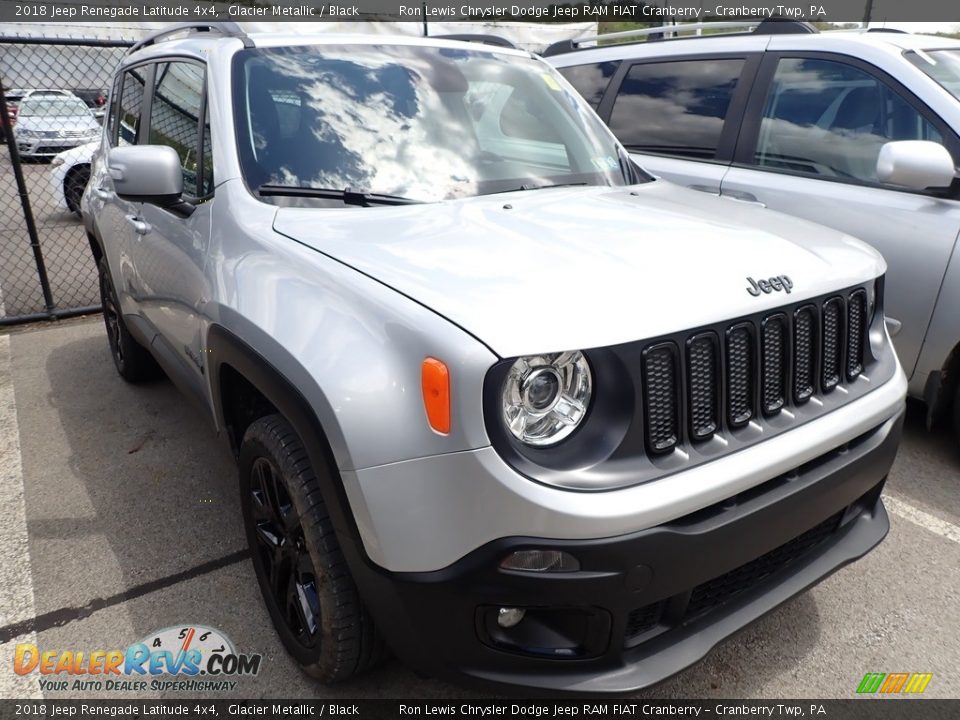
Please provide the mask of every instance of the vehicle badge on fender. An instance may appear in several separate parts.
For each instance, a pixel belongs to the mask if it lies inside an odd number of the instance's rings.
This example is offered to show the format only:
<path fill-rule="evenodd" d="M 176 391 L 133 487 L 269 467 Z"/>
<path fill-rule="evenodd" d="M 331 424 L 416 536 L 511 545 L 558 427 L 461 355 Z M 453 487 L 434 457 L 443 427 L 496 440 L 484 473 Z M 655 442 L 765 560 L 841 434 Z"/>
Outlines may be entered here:
<path fill-rule="evenodd" d="M 762 292 L 766 294 L 776 291 L 784 291 L 790 295 L 793 285 L 793 283 L 789 277 L 785 275 L 780 275 L 757 281 L 748 276 L 747 279 L 750 284 L 746 289 L 748 293 L 754 296 L 759 296 Z"/>

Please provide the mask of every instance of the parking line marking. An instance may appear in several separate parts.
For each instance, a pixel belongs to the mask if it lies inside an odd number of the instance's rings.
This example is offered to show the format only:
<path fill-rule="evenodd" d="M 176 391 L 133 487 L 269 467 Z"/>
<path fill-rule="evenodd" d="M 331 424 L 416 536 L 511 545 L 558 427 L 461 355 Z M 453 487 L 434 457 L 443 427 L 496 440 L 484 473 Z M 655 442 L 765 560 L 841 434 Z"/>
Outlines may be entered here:
<path fill-rule="evenodd" d="M 0 518 L 0 615 L 9 619 L 33 617 L 36 613 L 32 573 L 30 563 L 19 430 L 13 383 L 9 335 L 0 335 L 0 507 L 5 508 Z M 42 697 L 35 680 L 6 671 L 12 664 L 15 645 L 0 643 L 0 697 Z M 36 634 L 31 630 L 7 639 L 36 643 Z"/>
<path fill-rule="evenodd" d="M 960 544 L 960 527 L 924 511 L 897 497 L 885 494 L 883 497 L 886 508 L 894 514 L 944 538 Z"/>
<path fill-rule="evenodd" d="M 0 627 L 0 647 L 6 642 L 29 633 L 41 632 L 86 618 L 98 611 L 118 605 L 222 569 L 249 559 L 250 554 L 247 548 L 205 562 L 174 574 L 149 581 L 106 597 L 96 598 L 88 601 L 82 606 L 67 606 Z M 2 679 L 2 666 L 0 666 L 0 679 Z"/>

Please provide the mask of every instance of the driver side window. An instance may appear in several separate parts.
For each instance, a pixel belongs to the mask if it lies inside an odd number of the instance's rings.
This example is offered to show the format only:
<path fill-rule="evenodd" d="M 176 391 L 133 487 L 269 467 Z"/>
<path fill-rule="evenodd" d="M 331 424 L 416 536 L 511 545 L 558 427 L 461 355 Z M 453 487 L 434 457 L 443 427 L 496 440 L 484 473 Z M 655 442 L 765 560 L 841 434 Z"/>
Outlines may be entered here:
<path fill-rule="evenodd" d="M 942 136 L 924 116 L 892 89 L 872 75 L 848 64 L 824 59 L 783 58 L 779 62 L 764 109 L 754 161 L 758 166 L 838 179 L 877 183 L 876 165 L 881 148 L 886 142 L 904 140 L 926 140 L 942 143 Z"/>

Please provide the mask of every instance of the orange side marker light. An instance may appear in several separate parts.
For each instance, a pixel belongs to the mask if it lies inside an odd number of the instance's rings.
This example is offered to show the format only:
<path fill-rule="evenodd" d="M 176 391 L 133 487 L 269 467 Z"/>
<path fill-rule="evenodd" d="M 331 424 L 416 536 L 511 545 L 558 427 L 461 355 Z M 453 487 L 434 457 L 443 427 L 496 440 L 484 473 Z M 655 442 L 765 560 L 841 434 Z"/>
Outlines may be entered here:
<path fill-rule="evenodd" d="M 446 434 L 450 433 L 451 423 L 450 382 L 449 371 L 445 363 L 435 358 L 428 357 L 423 361 L 421 375 L 423 400 L 428 422 L 432 429 L 439 433 Z"/>

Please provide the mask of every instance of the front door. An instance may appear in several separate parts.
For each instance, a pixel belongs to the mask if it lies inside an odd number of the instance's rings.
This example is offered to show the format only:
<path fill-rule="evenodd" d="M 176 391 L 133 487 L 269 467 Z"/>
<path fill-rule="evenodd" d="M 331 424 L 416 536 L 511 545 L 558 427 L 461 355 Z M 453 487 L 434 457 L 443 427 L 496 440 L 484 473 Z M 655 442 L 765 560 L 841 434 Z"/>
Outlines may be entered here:
<path fill-rule="evenodd" d="M 210 231 L 213 183 L 209 124 L 205 121 L 204 66 L 187 59 L 156 63 L 146 134 L 148 144 L 171 146 L 180 156 L 183 178 L 183 201 L 170 207 L 146 202 L 140 208 L 137 234 L 131 246 L 139 311 L 158 334 L 152 345 L 155 353 L 175 382 L 194 394 L 203 402 L 207 402 L 204 378 L 205 369 L 200 339 L 202 311 L 210 296 L 210 288 L 204 273 Z"/>

